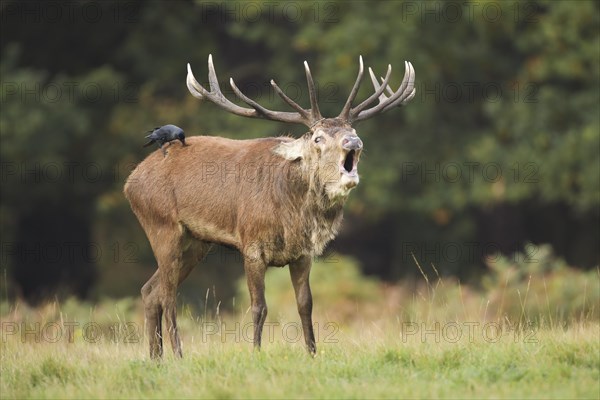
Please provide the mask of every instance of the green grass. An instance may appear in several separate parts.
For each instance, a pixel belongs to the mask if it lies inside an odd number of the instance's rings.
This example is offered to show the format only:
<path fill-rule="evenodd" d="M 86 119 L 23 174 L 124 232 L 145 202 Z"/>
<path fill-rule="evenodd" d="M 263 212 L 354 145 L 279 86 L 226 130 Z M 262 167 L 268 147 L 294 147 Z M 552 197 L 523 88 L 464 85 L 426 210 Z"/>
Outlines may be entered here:
<path fill-rule="evenodd" d="M 174 359 L 168 342 L 163 362 L 149 361 L 145 342 L 124 343 L 124 336 L 112 342 L 103 337 L 98 343 L 86 342 L 78 329 L 72 338 L 63 337 L 55 343 L 35 342 L 35 336 L 4 335 L 1 349 L 0 392 L 3 398 L 319 398 L 597 398 L 600 392 L 600 328 L 599 324 L 581 323 L 565 329 L 549 328 L 517 333 L 507 330 L 501 334 L 488 329 L 487 336 L 479 325 L 471 328 L 456 323 L 449 328 L 429 326 L 427 331 L 403 330 L 407 326 L 391 321 L 341 329 L 328 337 L 330 343 L 320 343 L 317 357 L 313 358 L 306 353 L 300 341 L 291 342 L 272 336 L 259 352 L 254 352 L 251 345 L 233 334 L 202 336 L 202 326 L 188 321 L 184 336 L 184 359 Z M 457 324 L 463 336 L 457 341 Z"/>
<path fill-rule="evenodd" d="M 175 359 L 167 339 L 163 362 L 148 360 L 148 346 L 143 334 L 143 312 L 140 299 L 105 299 L 92 304 L 75 301 L 53 302 L 34 308 L 20 302 L 0 304 L 0 398 L 418 398 L 575 398 L 600 399 L 600 270 L 584 271 L 571 268 L 546 255 L 536 263 L 516 264 L 507 259 L 498 259 L 479 285 L 463 285 L 453 279 L 427 276 L 423 270 L 423 282 L 403 282 L 393 287 L 362 276 L 353 260 L 339 257 L 335 263 L 317 264 L 312 275 L 318 353 L 315 359 L 308 355 L 299 336 L 294 295 L 286 269 L 269 270 L 267 278 L 268 325 L 263 332 L 263 351 L 252 351 L 247 292 L 243 279 L 231 309 L 221 312 L 221 300 L 206 292 L 204 306 L 195 310 L 187 303 L 179 312 L 178 324 L 182 334 L 184 359 Z"/>

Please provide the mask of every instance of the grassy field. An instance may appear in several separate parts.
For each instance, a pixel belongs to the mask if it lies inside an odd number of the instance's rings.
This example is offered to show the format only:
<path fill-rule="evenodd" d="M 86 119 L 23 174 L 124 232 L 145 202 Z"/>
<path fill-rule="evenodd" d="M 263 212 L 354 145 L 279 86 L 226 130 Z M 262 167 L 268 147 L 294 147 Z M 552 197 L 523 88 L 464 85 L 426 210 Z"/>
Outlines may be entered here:
<path fill-rule="evenodd" d="M 361 275 L 351 260 L 341 259 L 329 265 L 316 265 L 312 276 L 318 353 L 313 359 L 304 349 L 288 273 L 280 268 L 267 273 L 267 300 L 270 312 L 264 332 L 262 352 L 252 351 L 247 293 L 243 281 L 232 307 L 228 309 L 208 292 L 203 307 L 192 307 L 180 298 L 179 326 L 182 334 L 184 359 L 175 359 L 167 340 L 164 359 L 160 363 L 149 360 L 140 298 L 106 299 L 91 304 L 68 300 L 31 308 L 22 303 L 0 303 L 0 398 L 381 398 L 600 398 L 600 271 L 583 272 L 553 263 L 523 266 L 503 262 L 495 266 L 478 287 L 430 276 L 414 284 L 404 283 L 391 287 Z"/>
<path fill-rule="evenodd" d="M 267 340 L 261 352 L 254 352 L 242 333 L 236 333 L 235 324 L 224 334 L 212 334 L 214 325 L 199 325 L 197 333 L 187 332 L 184 336 L 184 360 L 175 359 L 167 346 L 165 359 L 159 363 L 148 360 L 144 340 L 137 341 L 130 326 L 122 337 L 81 337 L 78 329 L 73 336 L 50 343 L 59 335 L 42 331 L 38 344 L 32 332 L 24 343 L 21 334 L 3 336 L 0 375 L 0 392 L 3 398 L 363 398 L 597 398 L 600 393 L 600 327 L 596 324 L 582 324 L 565 329 L 541 329 L 518 332 L 492 325 L 457 324 L 423 327 L 417 324 L 390 324 L 366 324 L 362 329 L 350 328 L 320 332 L 319 354 L 314 359 L 308 355 L 290 327 L 287 340 L 282 335 L 284 324 L 273 326 L 276 335 Z"/>

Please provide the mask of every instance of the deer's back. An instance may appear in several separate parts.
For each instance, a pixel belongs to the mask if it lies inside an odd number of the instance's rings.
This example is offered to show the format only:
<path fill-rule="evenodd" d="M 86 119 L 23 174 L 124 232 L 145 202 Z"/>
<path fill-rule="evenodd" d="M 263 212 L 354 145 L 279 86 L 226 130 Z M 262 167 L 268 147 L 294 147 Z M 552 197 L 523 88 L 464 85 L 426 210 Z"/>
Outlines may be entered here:
<path fill-rule="evenodd" d="M 243 247 L 250 236 L 262 241 L 279 241 L 285 234 L 282 219 L 288 218 L 290 204 L 286 194 L 288 184 L 285 167 L 287 161 L 273 153 L 273 148 L 289 138 L 270 138 L 250 140 L 234 140 L 217 137 L 196 136 L 186 139 L 188 147 L 175 142 L 167 147 L 168 154 L 165 158 L 159 150 L 152 153 L 136 167 L 127 180 L 124 190 L 134 212 L 147 231 L 147 226 L 157 222 L 178 223 L 189 230 L 191 234 L 201 240 L 225 244 L 239 248 Z"/>

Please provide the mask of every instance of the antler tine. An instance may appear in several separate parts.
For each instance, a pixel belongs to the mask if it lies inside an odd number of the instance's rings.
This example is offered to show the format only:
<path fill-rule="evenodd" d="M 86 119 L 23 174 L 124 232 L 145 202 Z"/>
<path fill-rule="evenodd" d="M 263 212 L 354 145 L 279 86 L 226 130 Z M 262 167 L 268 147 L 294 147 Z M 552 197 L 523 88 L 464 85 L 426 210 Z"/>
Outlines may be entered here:
<path fill-rule="evenodd" d="M 382 78 L 382 85 L 378 87 L 375 87 L 375 92 L 371 96 L 361 103 L 356 107 L 350 110 L 350 114 L 351 118 L 356 115 L 375 100 L 375 99 L 379 98 L 381 102 L 381 98 L 383 91 L 388 87 L 388 82 L 391 76 L 392 67 L 388 63 L 388 69 L 385 78 Z M 372 81 L 374 76 L 373 72 L 371 68 L 369 68 L 369 71 Z"/>
<path fill-rule="evenodd" d="M 269 110 L 263 107 L 253 100 L 248 97 L 244 95 L 234 82 L 233 78 L 230 78 L 229 82 L 231 87 L 236 95 L 240 99 L 250 106 L 260 114 L 266 117 L 270 116 L 269 115 Z"/>
<path fill-rule="evenodd" d="M 406 98 L 402 100 L 398 106 L 402 106 L 409 102 L 415 96 L 416 92 L 416 88 L 413 88 L 412 92 Z M 387 85 L 386 90 L 388 94 L 393 95 L 394 93 L 392 89 L 388 86 Z M 383 111 L 386 111 L 391 108 L 395 106 L 395 104 L 389 104 L 388 106 L 384 107 Z M 388 99 L 388 97 L 384 95 L 380 95 L 380 101 L 384 101 L 384 100 Z M 374 85 L 376 88 L 379 84 L 374 80 Z M 382 83 L 385 79 L 381 77 Z M 372 79 L 374 79 L 373 75 Z"/>
<path fill-rule="evenodd" d="M 208 61 L 209 79 L 209 83 L 211 91 L 213 92 L 215 91 L 221 93 L 218 81 L 214 67 L 212 59 L 212 54 L 209 54 Z"/>
<path fill-rule="evenodd" d="M 387 90 L 389 94 L 393 94 L 393 92 L 389 86 L 389 85 L 385 86 L 384 84 L 383 86 L 384 78 L 380 78 L 382 81 L 382 85 L 379 84 L 371 68 L 369 68 L 369 72 L 370 76 L 373 86 L 377 93 L 378 92 L 379 92 L 382 86 Z M 383 102 L 387 100 L 388 98 L 385 94 L 381 93 L 380 94 L 378 98 L 379 102 Z"/>
<path fill-rule="evenodd" d="M 416 94 L 416 88 L 413 88 L 412 92 L 401 102 L 402 103 L 397 106 L 402 106 L 406 104 L 411 100 L 413 99 Z M 393 95 L 394 93 L 392 89 L 388 86 L 387 85 L 386 90 L 390 95 Z M 394 106 L 391 104 L 383 109 L 385 110 L 383 111 L 387 111 L 388 107 Z M 383 78 L 380 79 L 383 81 Z M 383 96 L 386 98 L 388 97 Z"/>
<path fill-rule="evenodd" d="M 193 74 L 189 62 L 187 66 L 188 75 L 187 73 L 186 84 L 191 94 L 195 97 L 201 100 L 208 100 L 223 109 L 231 113 L 245 117 L 256 118 L 263 118 L 283 122 L 303 124 L 310 127 L 314 122 L 306 110 L 301 109 L 299 105 L 293 106 L 289 101 L 288 103 L 299 112 L 282 112 L 269 110 L 243 94 L 237 87 L 231 78 L 230 83 L 236 95 L 243 101 L 253 108 L 241 107 L 227 99 L 223 94 L 219 86 L 218 80 L 212 60 L 212 55 L 208 56 L 208 74 L 210 91 L 198 83 Z"/>
<path fill-rule="evenodd" d="M 306 118 L 310 118 L 310 115 L 308 111 L 304 109 L 285 94 L 276 83 L 273 79 L 270 82 L 272 86 L 278 95 L 289 105 L 293 108 L 295 109 Z"/>
<path fill-rule="evenodd" d="M 197 81 L 194 76 L 192 72 L 190 64 L 188 62 L 187 67 L 187 71 L 186 84 L 191 94 L 195 97 L 203 101 L 209 94 Z"/>
<path fill-rule="evenodd" d="M 305 70 L 311 106 L 311 114 L 312 122 L 311 124 L 323 118 L 322 117 L 318 105 L 316 92 L 313 79 L 307 61 L 304 61 Z"/>
<path fill-rule="evenodd" d="M 340 114 L 339 113 L 339 117 L 345 120 L 349 120 L 352 104 L 357 94 L 363 77 L 364 69 L 362 54 L 359 58 L 359 70 L 356 81 L 342 110 Z"/>
<path fill-rule="evenodd" d="M 216 91 L 209 91 L 197 82 L 192 72 L 189 62 L 187 66 L 188 72 L 186 82 L 190 93 L 195 97 L 201 100 L 208 100 L 222 108 L 232 113 L 247 117 L 256 117 L 256 111 L 252 109 L 243 108 L 231 102 L 223 96 L 220 90 Z"/>
<path fill-rule="evenodd" d="M 416 93 L 416 88 L 414 88 L 414 79 L 415 73 L 412 64 L 408 61 L 408 67 L 410 71 L 410 75 L 412 79 L 408 80 L 408 84 L 401 95 L 394 101 L 384 107 L 383 112 L 384 112 L 394 107 L 398 106 L 402 106 L 409 102 L 409 101 L 413 99 Z"/>
<path fill-rule="evenodd" d="M 414 69 L 411 63 L 405 61 L 405 73 L 401 84 L 397 91 L 392 91 L 387 84 L 387 83 L 380 85 L 379 84 L 372 73 L 371 77 L 376 93 L 380 92 L 378 104 L 370 109 L 364 110 L 353 116 L 353 122 L 364 120 L 370 118 L 379 113 L 384 112 L 396 106 L 400 106 L 405 104 L 415 96 L 416 90 L 414 87 L 415 79 L 415 74 Z M 382 88 L 384 88 L 391 93 L 390 98 L 383 94 Z"/>
<path fill-rule="evenodd" d="M 416 92 L 416 88 L 414 88 L 414 81 L 411 85 L 410 81 L 409 84 L 405 89 L 402 95 L 396 101 L 392 101 L 383 108 L 382 113 L 396 106 L 402 106 L 409 102 L 415 96 Z M 387 85 L 386 90 L 390 95 L 394 95 L 394 91 Z M 410 63 L 407 63 L 411 73 L 414 77 L 414 69 Z M 385 101 L 389 98 L 383 94 L 380 98 L 381 100 L 382 96 Z M 376 81 L 373 74 L 371 77 L 373 82 L 377 82 Z M 383 82 L 385 78 L 380 78 Z"/>
<path fill-rule="evenodd" d="M 386 90 L 389 95 L 393 95 L 394 93 L 394 92 L 389 85 L 386 88 Z M 376 79 L 375 78 L 373 74 L 372 76 L 372 80 Z M 387 99 L 387 96 L 384 95 L 384 98 Z M 383 78 L 381 77 L 380 78 L 383 82 Z"/>
<path fill-rule="evenodd" d="M 247 104 L 251 106 L 257 112 L 266 119 L 282 121 L 283 122 L 295 122 L 302 123 L 306 120 L 302 114 L 294 113 L 272 111 L 267 109 L 248 97 L 243 94 L 236 85 L 233 79 L 234 78 L 230 78 L 230 84 L 233 90 L 238 97 Z"/>

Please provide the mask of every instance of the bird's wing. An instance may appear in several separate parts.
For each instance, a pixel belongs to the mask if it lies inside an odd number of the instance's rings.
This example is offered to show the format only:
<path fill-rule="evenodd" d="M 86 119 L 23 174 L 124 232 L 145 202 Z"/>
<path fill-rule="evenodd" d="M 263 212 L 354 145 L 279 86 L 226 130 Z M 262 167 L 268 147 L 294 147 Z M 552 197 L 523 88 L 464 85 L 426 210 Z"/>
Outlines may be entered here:
<path fill-rule="evenodd" d="M 146 133 L 152 133 L 161 128 L 162 127 L 156 127 L 150 130 L 146 131 Z M 146 137 L 148 137 L 147 135 Z"/>

